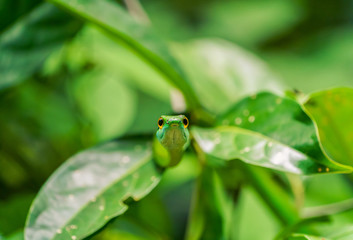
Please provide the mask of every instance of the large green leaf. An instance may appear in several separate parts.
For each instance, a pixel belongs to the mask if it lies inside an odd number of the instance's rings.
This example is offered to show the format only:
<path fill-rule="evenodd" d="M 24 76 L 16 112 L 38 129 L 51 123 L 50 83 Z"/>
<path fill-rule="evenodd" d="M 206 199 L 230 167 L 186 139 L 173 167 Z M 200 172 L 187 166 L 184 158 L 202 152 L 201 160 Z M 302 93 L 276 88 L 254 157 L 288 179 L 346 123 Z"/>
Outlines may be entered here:
<path fill-rule="evenodd" d="M 272 74 L 263 61 L 251 53 L 232 43 L 224 40 L 216 39 L 202 39 L 180 44 L 175 44 L 173 48 L 175 54 L 188 74 L 195 90 L 202 104 L 210 111 L 216 113 L 221 113 L 228 109 L 237 101 L 246 96 L 261 91 L 268 90 L 282 92 L 283 87 L 276 77 Z"/>
<path fill-rule="evenodd" d="M 0 36 L 0 89 L 14 85 L 28 78 L 35 73 L 47 57 L 55 50 L 61 47 L 65 41 L 73 36 L 80 29 L 81 25 L 79 21 L 73 19 L 69 16 L 50 4 L 44 3 L 32 11 L 30 14 L 19 21 Z"/>
<path fill-rule="evenodd" d="M 111 1 L 103 0 L 49 0 L 53 3 L 84 19 L 86 21 L 94 24 L 100 28 L 120 43 L 132 50 L 136 54 L 153 67 L 182 91 L 190 107 L 198 107 L 198 101 L 196 96 L 192 90 L 189 83 L 175 60 L 170 53 L 168 49 L 158 36 L 154 33 L 152 29 L 139 24 L 130 16 L 117 4 Z"/>
<path fill-rule="evenodd" d="M 235 126 L 260 133 L 276 141 L 300 152 L 312 159 L 325 165 L 327 167 L 318 167 L 318 172 L 331 172 L 330 167 L 336 165 L 322 153 L 316 134 L 314 125 L 310 118 L 305 114 L 298 103 L 290 99 L 277 96 L 273 94 L 264 92 L 245 98 L 234 106 L 219 119 L 218 125 L 226 125 Z"/>
<path fill-rule="evenodd" d="M 311 94 L 304 104 L 303 107 L 305 110 L 315 123 L 321 144 L 326 154 L 335 161 L 353 166 L 353 125 L 351 122 L 353 118 L 353 88 L 338 88 L 335 89 L 323 91 Z"/>
<path fill-rule="evenodd" d="M 333 163 L 326 159 L 320 160 L 312 158 L 304 153 L 297 150 L 276 140 L 263 135 L 256 132 L 233 126 L 226 126 L 209 129 L 196 127 L 192 127 L 191 131 L 196 141 L 202 150 L 207 154 L 220 159 L 229 160 L 238 159 L 251 164 L 291 173 L 308 175 L 327 171 L 332 172 L 349 172 L 350 169 Z"/>
<path fill-rule="evenodd" d="M 82 152 L 72 157 L 53 174 L 42 188 L 32 205 L 28 217 L 25 232 L 26 240 L 63 239 L 81 239 L 95 232 L 111 219 L 124 213 L 127 209 L 126 200 L 131 199 L 138 201 L 152 190 L 158 184 L 161 174 L 156 167 L 152 158 L 151 142 L 143 139 L 130 138 L 111 142 Z"/>

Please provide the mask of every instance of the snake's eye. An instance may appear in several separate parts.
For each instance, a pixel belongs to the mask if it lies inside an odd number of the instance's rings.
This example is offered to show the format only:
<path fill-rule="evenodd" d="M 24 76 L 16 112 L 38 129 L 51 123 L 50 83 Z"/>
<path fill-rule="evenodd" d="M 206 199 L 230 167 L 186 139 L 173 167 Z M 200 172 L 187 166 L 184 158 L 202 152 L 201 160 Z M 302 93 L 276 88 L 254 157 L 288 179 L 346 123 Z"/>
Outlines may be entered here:
<path fill-rule="evenodd" d="M 164 120 L 161 116 L 158 121 L 158 127 L 161 129 L 163 127 L 164 123 Z"/>
<path fill-rule="evenodd" d="M 187 118 L 185 116 L 183 119 L 184 128 L 188 127 L 189 122 Z"/>

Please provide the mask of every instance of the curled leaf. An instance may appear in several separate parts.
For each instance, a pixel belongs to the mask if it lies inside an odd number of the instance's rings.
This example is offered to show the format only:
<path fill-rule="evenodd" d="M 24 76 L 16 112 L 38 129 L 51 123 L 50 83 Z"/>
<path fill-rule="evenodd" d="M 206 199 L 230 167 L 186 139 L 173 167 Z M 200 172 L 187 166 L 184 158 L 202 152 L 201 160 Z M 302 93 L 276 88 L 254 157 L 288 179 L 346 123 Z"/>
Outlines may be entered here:
<path fill-rule="evenodd" d="M 292 99 L 280 97 L 268 92 L 263 92 L 243 99 L 226 112 L 218 121 L 218 125 L 236 126 L 245 129 L 262 134 L 275 141 L 293 149 L 305 155 L 311 159 L 315 159 L 316 163 L 321 163 L 326 166 L 318 166 L 318 172 L 324 173 L 331 172 L 331 169 L 340 169 L 345 168 L 345 172 L 353 170 L 349 167 L 335 162 L 325 156 L 320 147 L 318 138 L 316 134 L 314 124 L 301 108 L 299 104 Z"/>
<path fill-rule="evenodd" d="M 353 88 L 338 88 L 336 89 L 332 89 L 311 94 L 303 105 L 304 110 L 305 110 L 315 123 L 322 148 L 328 156 L 337 162 L 353 166 L 353 124 L 351 124 L 353 117 Z"/>

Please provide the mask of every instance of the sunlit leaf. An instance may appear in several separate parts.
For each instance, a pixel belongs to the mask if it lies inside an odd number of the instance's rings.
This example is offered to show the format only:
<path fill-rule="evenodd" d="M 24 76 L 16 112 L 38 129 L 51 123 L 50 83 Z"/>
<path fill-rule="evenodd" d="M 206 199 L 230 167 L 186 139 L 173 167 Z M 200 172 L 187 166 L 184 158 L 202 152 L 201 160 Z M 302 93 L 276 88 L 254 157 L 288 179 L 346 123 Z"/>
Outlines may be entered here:
<path fill-rule="evenodd" d="M 197 97 L 191 89 L 190 84 L 187 80 L 182 71 L 164 43 L 152 29 L 145 26 L 140 25 L 117 4 L 111 1 L 103 0 L 51 0 L 49 1 L 61 7 L 78 16 L 86 21 L 94 24 L 100 28 L 111 37 L 130 49 L 164 76 L 183 92 L 190 107 L 198 107 L 198 102 Z"/>
<path fill-rule="evenodd" d="M 80 153 L 74 156 L 59 168 L 49 179 L 41 190 L 33 203 L 28 216 L 25 232 L 25 240 L 64 239 L 81 239 L 95 232 L 111 219 L 124 213 L 127 209 L 126 200 L 131 199 L 138 201 L 152 190 L 158 183 L 160 179 L 160 172 L 156 167 L 152 158 L 151 142 L 141 139 L 129 138 L 107 143 Z"/>
<path fill-rule="evenodd" d="M 349 172 L 350 169 L 339 166 L 327 160 L 319 160 L 312 158 L 304 153 L 297 150 L 276 140 L 263 135 L 256 132 L 233 126 L 226 126 L 209 129 L 196 127 L 192 127 L 191 131 L 196 141 L 202 150 L 207 154 L 220 159 L 228 160 L 239 159 L 247 163 L 282 171 L 298 174 L 312 174 L 324 171 L 337 172 Z"/>
<path fill-rule="evenodd" d="M 351 124 L 353 117 L 353 88 L 338 88 L 335 89 L 323 91 L 311 94 L 303 106 L 304 109 L 315 123 L 321 144 L 326 154 L 335 161 L 353 166 L 353 124 Z"/>
<path fill-rule="evenodd" d="M 245 98 L 235 105 L 219 119 L 218 125 L 226 125 L 235 126 L 260 133 L 276 141 L 302 153 L 311 159 L 316 159 L 316 161 L 326 166 L 317 166 L 317 172 L 331 172 L 331 167 L 340 169 L 344 166 L 334 163 L 323 154 L 319 145 L 314 125 L 310 118 L 305 114 L 298 103 L 290 99 L 280 97 L 270 93 L 265 92 Z"/>
<path fill-rule="evenodd" d="M 65 41 L 74 36 L 82 25 L 77 21 L 50 4 L 44 3 L 35 9 L 27 16 L 0 35 L 0 89 L 14 85 L 28 78 L 37 71 L 47 57 L 55 50 L 61 47 Z"/>
<path fill-rule="evenodd" d="M 187 43 L 174 45 L 173 50 L 185 69 L 189 76 L 193 86 L 202 104 L 209 110 L 215 113 L 222 113 L 243 97 L 260 91 L 267 90 L 277 92 L 281 92 L 283 86 L 267 67 L 265 63 L 251 53 L 232 43 L 219 39 L 201 39 Z"/>

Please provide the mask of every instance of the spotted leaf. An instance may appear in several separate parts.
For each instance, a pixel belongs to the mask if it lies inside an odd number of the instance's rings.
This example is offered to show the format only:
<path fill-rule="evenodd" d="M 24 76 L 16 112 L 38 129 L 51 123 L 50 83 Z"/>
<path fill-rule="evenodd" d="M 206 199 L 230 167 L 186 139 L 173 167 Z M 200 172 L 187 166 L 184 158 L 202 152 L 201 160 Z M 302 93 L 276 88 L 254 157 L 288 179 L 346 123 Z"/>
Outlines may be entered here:
<path fill-rule="evenodd" d="M 292 99 L 280 97 L 270 93 L 266 92 L 244 98 L 219 119 L 218 125 L 236 126 L 241 128 L 250 130 L 261 134 L 295 150 L 303 154 L 319 163 L 326 165 L 333 165 L 339 168 L 343 166 L 328 159 L 322 151 L 316 134 L 314 124 L 301 108 L 299 104 Z M 327 172 L 325 167 L 318 167 L 321 172 Z M 345 167 L 347 170 L 352 168 Z"/>
<path fill-rule="evenodd" d="M 303 105 L 304 109 L 315 123 L 320 140 L 320 141 L 325 152 L 328 156 L 338 162 L 352 166 L 353 166 L 353 125 L 351 122 L 353 118 L 353 89 L 349 88 L 339 88 L 335 89 L 323 91 L 312 94 Z"/>
<path fill-rule="evenodd" d="M 247 163 L 286 172 L 308 175 L 323 172 L 349 172 L 350 168 L 336 164 L 325 158 L 325 161 L 315 159 L 289 146 L 256 132 L 232 126 L 223 127 L 225 126 L 209 129 L 194 127 L 191 130 L 194 137 L 200 148 L 207 154 L 220 159 L 227 160 L 239 159 Z"/>
<path fill-rule="evenodd" d="M 35 199 L 29 213 L 25 230 L 25 240 L 72 239 L 82 239 L 95 232 L 111 219 L 124 213 L 129 206 L 124 202 L 128 199 L 139 200 L 151 191 L 160 181 L 160 172 L 156 167 L 152 158 L 151 142 L 145 140 L 127 139 L 108 143 L 82 152 L 74 156 L 61 166 L 47 181 Z"/>

